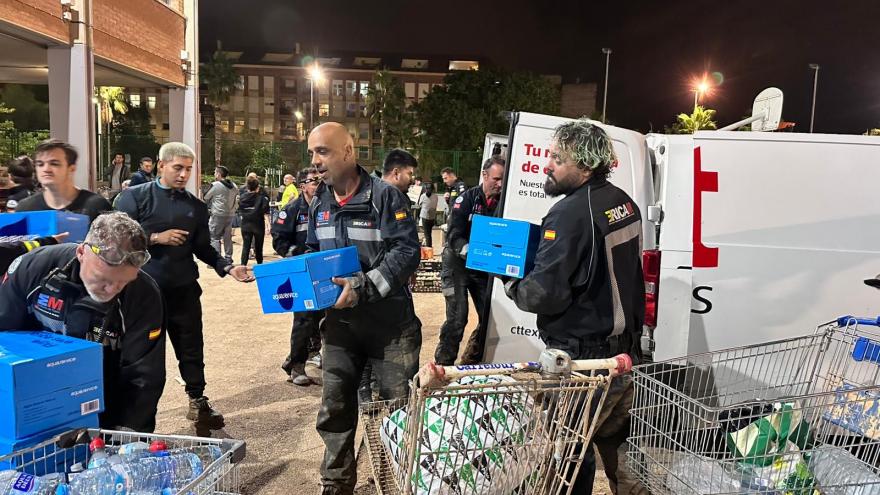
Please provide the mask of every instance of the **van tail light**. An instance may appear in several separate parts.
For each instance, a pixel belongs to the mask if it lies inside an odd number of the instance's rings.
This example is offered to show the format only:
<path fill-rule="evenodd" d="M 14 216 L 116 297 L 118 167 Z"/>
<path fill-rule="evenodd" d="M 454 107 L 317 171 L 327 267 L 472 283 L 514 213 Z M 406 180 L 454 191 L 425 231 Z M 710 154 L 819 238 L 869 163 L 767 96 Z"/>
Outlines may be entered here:
<path fill-rule="evenodd" d="M 645 287 L 645 325 L 651 327 L 656 327 L 657 323 L 658 298 L 660 275 L 660 267 L 661 251 L 657 250 L 645 250 L 643 253 L 643 267 Z"/>

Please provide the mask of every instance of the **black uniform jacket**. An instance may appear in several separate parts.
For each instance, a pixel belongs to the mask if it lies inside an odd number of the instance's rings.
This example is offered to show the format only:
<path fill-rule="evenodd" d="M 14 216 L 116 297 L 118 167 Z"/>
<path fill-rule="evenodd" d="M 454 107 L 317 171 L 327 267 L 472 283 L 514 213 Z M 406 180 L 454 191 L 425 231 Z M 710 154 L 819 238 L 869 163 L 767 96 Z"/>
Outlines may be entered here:
<path fill-rule="evenodd" d="M 0 282 L 0 330 L 46 330 L 103 343 L 105 412 L 100 417 L 101 426 L 109 428 L 124 427 L 143 432 L 153 432 L 157 407 L 165 382 L 165 330 L 163 301 L 155 281 L 143 271 L 114 300 L 107 303 L 99 303 L 89 297 L 79 277 L 80 266 L 75 254 L 77 244 L 64 244 L 38 248 L 16 259 Z"/>

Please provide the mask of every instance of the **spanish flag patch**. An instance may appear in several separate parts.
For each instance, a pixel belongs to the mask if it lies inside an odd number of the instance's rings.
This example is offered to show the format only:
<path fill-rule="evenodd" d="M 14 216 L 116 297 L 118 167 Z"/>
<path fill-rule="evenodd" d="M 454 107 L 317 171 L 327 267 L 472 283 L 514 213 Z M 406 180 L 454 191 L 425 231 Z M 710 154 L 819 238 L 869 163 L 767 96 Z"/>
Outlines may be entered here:
<path fill-rule="evenodd" d="M 395 218 L 398 222 L 399 221 L 406 219 L 408 215 L 406 211 L 402 210 L 395 212 Z"/>
<path fill-rule="evenodd" d="M 157 328 L 152 330 L 151 330 L 148 335 L 149 340 L 156 340 L 161 334 L 161 328 Z"/>
<path fill-rule="evenodd" d="M 556 234 L 555 230 L 549 230 L 549 229 L 544 231 L 543 239 L 546 240 L 555 240 L 556 236 Z"/>

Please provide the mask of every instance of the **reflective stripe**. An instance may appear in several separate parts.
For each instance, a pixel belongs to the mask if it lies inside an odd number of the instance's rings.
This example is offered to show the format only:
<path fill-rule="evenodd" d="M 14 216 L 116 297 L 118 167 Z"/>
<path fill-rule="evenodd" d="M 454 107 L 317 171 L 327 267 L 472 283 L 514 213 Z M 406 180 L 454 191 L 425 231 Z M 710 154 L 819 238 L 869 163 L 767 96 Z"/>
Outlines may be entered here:
<path fill-rule="evenodd" d="M 33 241 L 26 241 L 25 240 L 24 245 L 27 251 L 30 251 L 40 246 L 39 242 Z"/>
<path fill-rule="evenodd" d="M 302 223 L 304 224 L 297 225 L 295 230 L 297 231 L 295 232 L 303 232 L 308 230 L 308 224 L 306 223 Z"/>
<path fill-rule="evenodd" d="M 376 269 L 369 271 L 366 275 L 373 283 L 379 292 L 382 297 L 386 296 L 390 293 L 391 289 L 390 285 L 381 273 Z"/>
<path fill-rule="evenodd" d="M 640 236 L 642 229 L 641 221 L 639 220 L 619 230 L 609 233 L 605 238 L 605 245 L 608 268 L 610 276 L 614 319 L 614 325 L 611 335 L 621 335 L 625 329 L 625 317 L 623 310 L 618 283 L 614 269 L 614 260 L 612 254 L 613 248 L 637 238 L 641 241 Z M 638 260 L 641 261 L 641 255 Z"/>
<path fill-rule="evenodd" d="M 346 230 L 348 231 L 348 236 L 351 240 L 366 241 L 375 241 L 377 242 L 382 240 L 380 229 L 370 228 L 366 228 L 350 227 Z"/>
<path fill-rule="evenodd" d="M 454 295 L 455 291 L 455 287 L 451 287 L 447 288 L 443 288 L 441 292 L 444 297 L 448 297 Z"/>
<path fill-rule="evenodd" d="M 331 239 L 335 239 L 336 235 L 336 231 L 335 226 L 327 226 L 323 227 L 316 227 L 316 235 L 317 239 L 322 240 Z"/>

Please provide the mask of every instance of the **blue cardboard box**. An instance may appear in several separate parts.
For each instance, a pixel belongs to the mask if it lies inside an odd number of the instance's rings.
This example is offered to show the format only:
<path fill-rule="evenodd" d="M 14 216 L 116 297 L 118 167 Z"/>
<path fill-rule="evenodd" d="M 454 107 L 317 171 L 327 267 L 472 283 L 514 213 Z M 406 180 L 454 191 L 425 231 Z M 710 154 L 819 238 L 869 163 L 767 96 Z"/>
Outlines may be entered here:
<path fill-rule="evenodd" d="M 49 236 L 69 231 L 67 242 L 80 242 L 84 240 L 89 228 L 90 222 L 88 216 L 64 211 L 52 211 L 43 211 L 8 213 L 0 214 L 0 239 L 5 241 L 28 240 L 38 237 Z"/>
<path fill-rule="evenodd" d="M 467 268 L 480 271 L 522 279 L 533 267 L 535 254 L 540 238 L 540 226 L 528 222 L 480 215 L 474 215 L 473 218 L 466 263 Z"/>
<path fill-rule="evenodd" d="M 99 344 L 54 333 L 38 331 L 0 331 L 0 428 L 0 438 L 12 440 L 22 439 L 59 426 L 71 423 L 85 416 L 102 411 L 104 406 L 102 348 Z"/>
<path fill-rule="evenodd" d="M 97 412 L 81 417 L 73 421 L 27 437 L 15 440 L 0 438 L 0 470 L 13 469 L 37 476 L 53 473 L 62 473 L 67 472 L 72 464 L 79 462 L 85 462 L 88 458 L 88 445 L 80 444 L 66 448 L 57 447 L 54 442 L 44 445 L 40 445 L 57 436 L 72 430 L 87 428 L 98 428 L 99 422 Z"/>
<path fill-rule="evenodd" d="M 349 276 L 361 270 L 356 247 L 347 247 L 339 249 L 317 252 L 254 266 L 253 271 L 255 276 L 264 313 L 294 312 L 320 310 L 334 305 L 341 291 L 341 287 L 332 282 L 331 278 Z"/>

